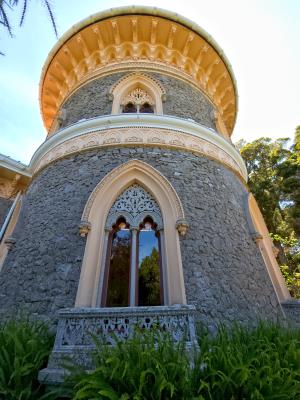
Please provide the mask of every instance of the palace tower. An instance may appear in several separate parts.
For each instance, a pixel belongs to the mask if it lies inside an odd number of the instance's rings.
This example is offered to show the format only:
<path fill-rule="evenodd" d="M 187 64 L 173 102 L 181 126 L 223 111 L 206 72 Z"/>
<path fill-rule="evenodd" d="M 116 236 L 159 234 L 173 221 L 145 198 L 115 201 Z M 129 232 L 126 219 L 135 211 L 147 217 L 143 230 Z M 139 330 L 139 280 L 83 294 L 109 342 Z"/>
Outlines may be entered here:
<path fill-rule="evenodd" d="M 128 335 L 134 320 L 146 328 L 155 323 L 177 333 L 185 325 L 193 338 L 193 318 L 214 331 L 218 323 L 241 323 L 252 327 L 259 319 L 284 320 L 290 316 L 289 294 L 276 262 L 268 232 L 256 203 L 247 186 L 247 172 L 242 158 L 230 139 L 236 119 L 238 98 L 235 78 L 229 62 L 220 46 L 200 27 L 179 15 L 155 8 L 139 7 L 125 7 L 95 14 L 78 23 L 66 32 L 50 52 L 43 69 L 40 84 L 40 100 L 41 114 L 48 133 L 46 140 L 35 152 L 28 167 L 3 156 L 0 161 L 2 229 L 0 251 L 0 313 L 3 319 L 23 311 L 54 324 L 59 320 L 58 336 L 48 373 L 55 369 L 56 358 L 66 348 L 85 347 L 87 331 Z"/>

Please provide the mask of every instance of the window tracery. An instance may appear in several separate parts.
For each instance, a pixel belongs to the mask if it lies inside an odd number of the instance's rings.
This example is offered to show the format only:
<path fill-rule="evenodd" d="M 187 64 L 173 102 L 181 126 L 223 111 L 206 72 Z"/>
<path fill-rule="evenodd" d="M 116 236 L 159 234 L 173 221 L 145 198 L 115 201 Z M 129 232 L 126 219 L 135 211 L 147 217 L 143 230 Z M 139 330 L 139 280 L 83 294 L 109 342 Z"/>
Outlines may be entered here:
<path fill-rule="evenodd" d="M 144 74 L 139 74 L 135 73 L 122 78 L 119 82 L 112 87 L 110 94 L 113 100 L 112 110 L 112 114 L 127 113 L 152 113 L 161 114 L 163 113 L 162 102 L 163 96 L 165 96 L 165 92 L 161 85 L 152 78 Z"/>
<path fill-rule="evenodd" d="M 120 195 L 111 207 L 107 219 L 106 228 L 109 233 L 104 281 L 102 297 L 102 305 L 107 307 L 130 306 L 138 305 L 143 306 L 163 305 L 163 296 L 160 233 L 163 227 L 160 208 L 153 196 L 138 184 L 133 184 Z"/>
<path fill-rule="evenodd" d="M 126 95 L 123 99 L 121 103 L 123 113 L 130 113 L 134 112 L 141 113 L 145 112 L 146 113 L 154 113 L 155 102 L 148 92 L 140 87 L 136 87 L 136 88 Z"/>

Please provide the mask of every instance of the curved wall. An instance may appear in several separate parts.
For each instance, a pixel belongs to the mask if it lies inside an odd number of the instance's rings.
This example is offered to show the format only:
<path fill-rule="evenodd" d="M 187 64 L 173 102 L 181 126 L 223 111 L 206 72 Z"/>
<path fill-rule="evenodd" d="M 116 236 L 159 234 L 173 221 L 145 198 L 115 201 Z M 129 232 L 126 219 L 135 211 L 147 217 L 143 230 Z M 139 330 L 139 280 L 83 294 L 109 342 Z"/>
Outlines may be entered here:
<path fill-rule="evenodd" d="M 153 77 L 162 84 L 166 91 L 166 100 L 163 104 L 164 114 L 186 118 L 190 118 L 212 129 L 216 129 L 214 113 L 214 107 L 202 92 L 189 84 L 176 78 L 156 73 L 148 73 L 146 74 Z M 112 106 L 112 102 L 109 98 L 109 91 L 114 84 L 118 82 L 118 80 L 124 76 L 129 75 L 128 73 L 118 73 L 99 78 L 87 83 L 75 91 L 64 103 L 62 107 L 65 111 L 65 117 L 59 128 L 63 128 L 77 122 L 82 119 L 86 119 L 111 114 Z"/>
<path fill-rule="evenodd" d="M 212 328 L 218 323 L 236 321 L 247 324 L 255 324 L 258 317 L 275 320 L 281 316 L 277 298 L 258 248 L 251 238 L 244 211 L 245 188 L 231 171 L 212 160 L 188 152 L 152 147 L 125 147 L 93 150 L 66 157 L 51 164 L 35 177 L 28 190 L 14 236 L 17 240 L 13 249 L 9 252 L 0 276 L 0 309 L 3 315 L 10 315 L 16 310 L 25 309 L 42 317 L 55 319 L 57 309 L 74 306 L 85 245 L 85 239 L 79 236 L 79 224 L 85 204 L 91 192 L 103 177 L 114 168 L 133 158 L 143 161 L 154 167 L 170 181 L 180 198 L 190 227 L 186 236 L 180 239 L 186 292 L 188 304 L 196 304 L 198 311 L 198 318 Z"/>

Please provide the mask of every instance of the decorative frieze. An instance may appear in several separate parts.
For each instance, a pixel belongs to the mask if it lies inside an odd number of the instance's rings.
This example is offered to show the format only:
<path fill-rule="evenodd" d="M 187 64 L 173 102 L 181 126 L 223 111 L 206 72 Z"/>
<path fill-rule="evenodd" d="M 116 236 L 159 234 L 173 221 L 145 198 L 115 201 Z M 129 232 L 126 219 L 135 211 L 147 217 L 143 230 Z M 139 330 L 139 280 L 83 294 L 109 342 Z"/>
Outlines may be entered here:
<path fill-rule="evenodd" d="M 53 138 L 53 143 L 50 147 L 46 141 L 44 148 L 49 148 L 49 150 L 42 153 L 42 149 L 32 158 L 31 167 L 33 175 L 48 164 L 58 159 L 83 150 L 111 146 L 141 145 L 142 146 L 156 146 L 181 149 L 204 155 L 220 162 L 228 167 L 238 174 L 243 180 L 247 180 L 247 174 L 246 169 L 241 157 L 235 148 L 225 139 L 213 131 L 189 121 L 183 121 L 174 117 L 154 116 L 159 120 L 159 124 L 167 127 L 155 127 L 157 124 L 152 115 L 152 120 L 149 122 L 146 116 L 141 116 L 137 118 L 136 116 L 120 115 L 122 116 L 111 116 L 107 122 L 103 118 L 95 119 L 84 122 L 78 123 L 60 132 L 60 136 L 65 136 L 66 140 L 61 140 L 58 133 Z M 145 125 L 150 122 L 153 127 L 149 127 Z M 54 145 L 56 139 L 58 144 Z"/>

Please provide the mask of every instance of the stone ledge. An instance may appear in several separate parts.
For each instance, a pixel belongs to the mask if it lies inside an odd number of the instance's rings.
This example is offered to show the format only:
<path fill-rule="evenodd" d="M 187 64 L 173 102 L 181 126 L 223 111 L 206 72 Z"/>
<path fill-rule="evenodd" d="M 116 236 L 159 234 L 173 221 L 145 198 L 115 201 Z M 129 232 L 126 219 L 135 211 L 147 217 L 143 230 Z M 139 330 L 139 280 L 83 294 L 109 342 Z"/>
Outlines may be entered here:
<path fill-rule="evenodd" d="M 294 299 L 293 300 L 289 300 L 282 303 L 281 304 L 282 306 L 288 321 L 292 326 L 299 327 L 300 329 L 300 300 Z"/>

